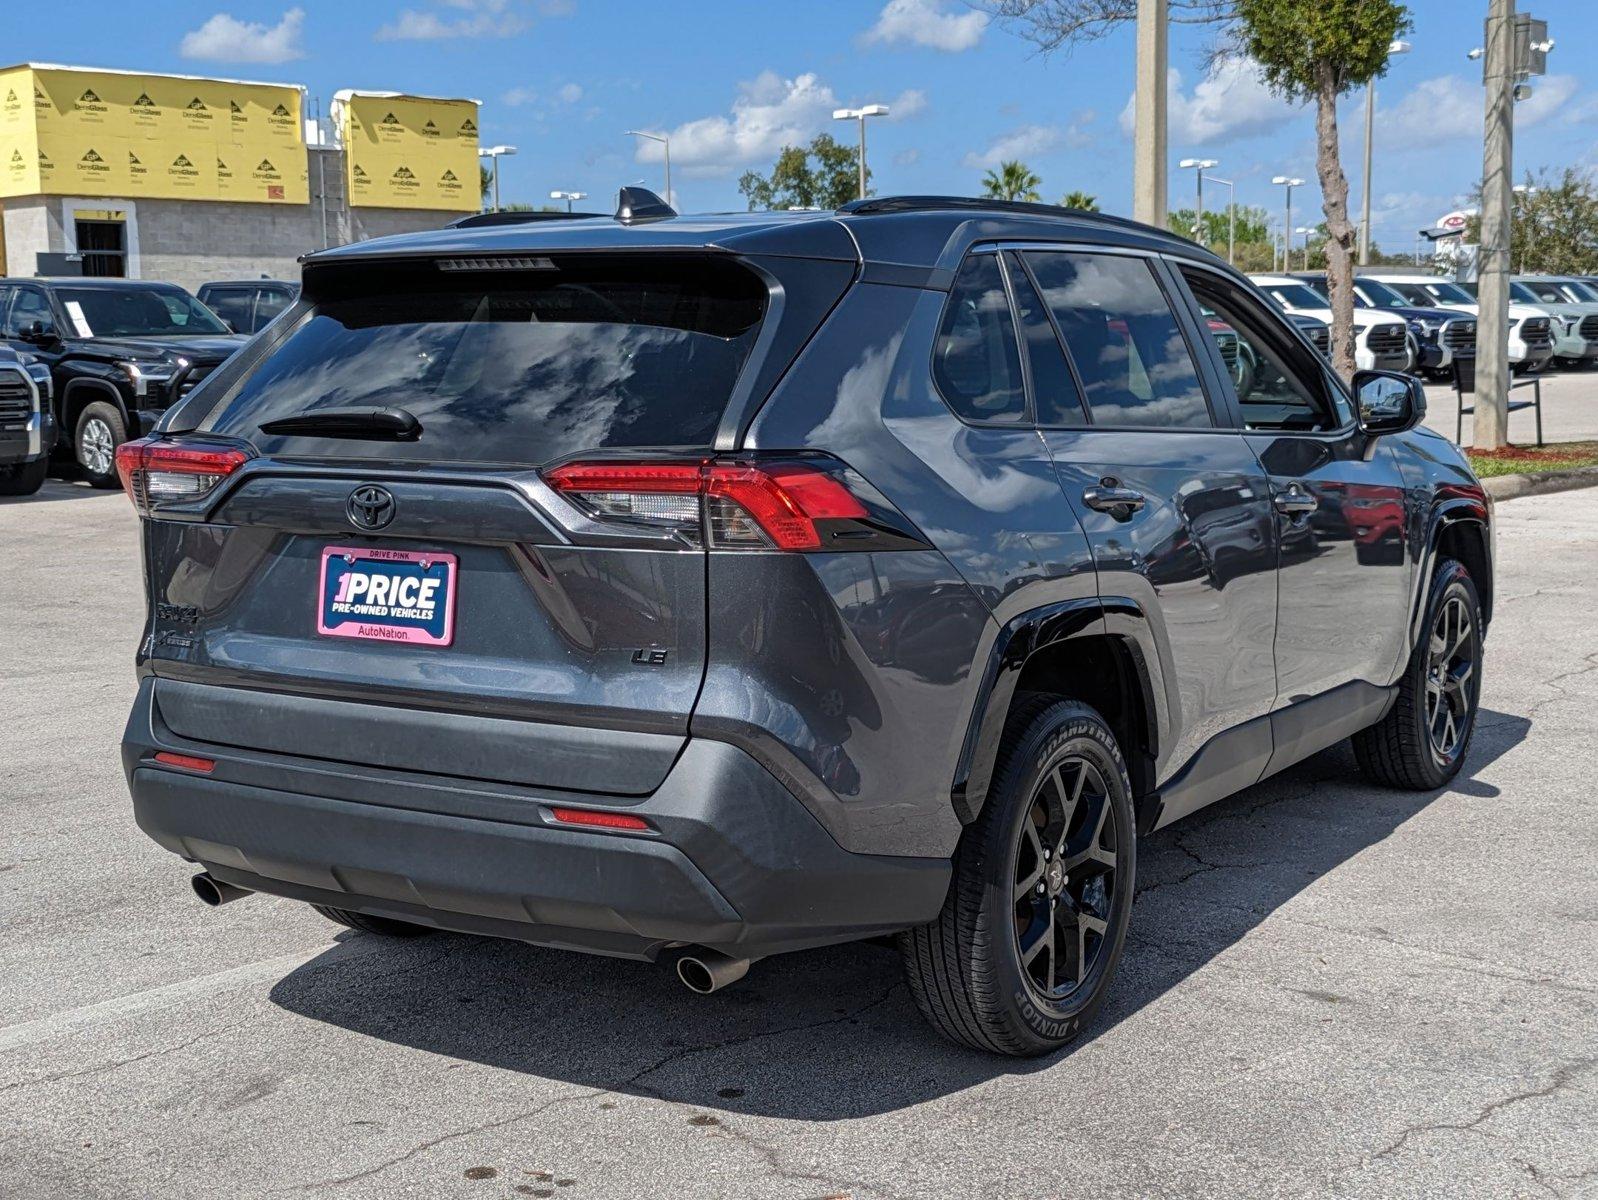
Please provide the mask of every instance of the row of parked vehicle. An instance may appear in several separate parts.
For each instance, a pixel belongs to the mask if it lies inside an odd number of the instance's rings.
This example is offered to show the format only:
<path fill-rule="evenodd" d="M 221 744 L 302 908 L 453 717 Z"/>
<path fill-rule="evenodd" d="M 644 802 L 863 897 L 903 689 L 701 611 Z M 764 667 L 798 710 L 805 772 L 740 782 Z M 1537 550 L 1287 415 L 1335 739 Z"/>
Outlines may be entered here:
<path fill-rule="evenodd" d="M 276 280 L 227 281 L 204 284 L 197 297 L 174 284 L 110 278 L 0 279 L 0 495 L 30 495 L 44 483 L 52 456 L 72 456 L 95 487 L 116 487 L 115 447 L 149 432 L 161 415 L 295 300 L 300 285 Z"/>
<path fill-rule="evenodd" d="M 1358 275 L 1355 282 L 1356 365 L 1362 369 L 1394 369 L 1438 379 L 1453 378 L 1455 361 L 1476 354 L 1477 285 L 1424 275 L 1379 270 Z M 1576 368 L 1598 359 L 1598 277 L 1523 276 L 1512 279 L 1508 357 L 1518 375 L 1555 367 Z M 1323 351 L 1329 342 L 1330 302 L 1325 276 L 1317 272 L 1253 275 L 1260 288 L 1302 327 L 1311 322 L 1310 337 Z"/>

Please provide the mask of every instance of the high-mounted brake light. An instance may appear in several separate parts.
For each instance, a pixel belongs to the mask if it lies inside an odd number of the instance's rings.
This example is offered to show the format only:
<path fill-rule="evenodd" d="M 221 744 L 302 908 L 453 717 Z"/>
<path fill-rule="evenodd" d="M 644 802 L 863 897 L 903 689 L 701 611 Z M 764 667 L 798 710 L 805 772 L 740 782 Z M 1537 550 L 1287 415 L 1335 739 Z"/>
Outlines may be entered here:
<path fill-rule="evenodd" d="M 238 448 L 188 445 L 148 437 L 124 443 L 116 451 L 116 466 L 124 487 L 137 510 L 147 517 L 164 502 L 178 502 L 201 498 L 213 490 L 224 479 L 248 461 L 249 454 Z"/>
<path fill-rule="evenodd" d="M 806 551 L 823 546 L 819 520 L 860 520 L 870 516 L 865 506 L 838 478 L 824 470 L 800 463 L 629 463 L 589 462 L 566 464 L 545 474 L 554 489 L 579 501 L 596 517 L 635 520 L 688 527 L 703 522 L 711 547 Z"/>

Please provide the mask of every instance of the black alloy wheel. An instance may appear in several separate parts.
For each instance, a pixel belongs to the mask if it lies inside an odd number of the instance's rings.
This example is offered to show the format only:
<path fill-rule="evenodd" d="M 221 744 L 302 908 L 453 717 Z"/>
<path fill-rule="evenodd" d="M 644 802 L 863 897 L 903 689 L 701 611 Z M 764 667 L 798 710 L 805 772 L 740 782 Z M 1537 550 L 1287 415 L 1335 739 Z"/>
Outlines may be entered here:
<path fill-rule="evenodd" d="M 1425 687 L 1425 717 L 1431 748 L 1440 763 L 1449 763 L 1468 739 L 1474 716 L 1478 641 L 1474 636 L 1474 622 L 1471 610 L 1462 594 L 1447 596 L 1435 617 L 1428 645 Z"/>

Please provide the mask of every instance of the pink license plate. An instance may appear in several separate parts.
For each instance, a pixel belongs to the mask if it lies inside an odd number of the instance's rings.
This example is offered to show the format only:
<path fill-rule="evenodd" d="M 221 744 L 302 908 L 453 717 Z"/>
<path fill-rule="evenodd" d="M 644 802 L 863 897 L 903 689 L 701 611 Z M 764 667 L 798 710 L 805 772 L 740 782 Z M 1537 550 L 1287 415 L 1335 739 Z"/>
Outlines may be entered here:
<path fill-rule="evenodd" d="M 437 646 L 452 644 L 457 560 L 452 553 L 332 546 L 323 549 L 318 592 L 318 632 L 324 636 Z"/>

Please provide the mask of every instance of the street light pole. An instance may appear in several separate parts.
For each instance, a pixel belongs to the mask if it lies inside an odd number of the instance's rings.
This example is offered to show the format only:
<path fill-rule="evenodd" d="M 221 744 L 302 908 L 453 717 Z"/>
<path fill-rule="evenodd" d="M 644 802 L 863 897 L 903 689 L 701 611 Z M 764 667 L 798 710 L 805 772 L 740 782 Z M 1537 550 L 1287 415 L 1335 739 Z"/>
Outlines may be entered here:
<path fill-rule="evenodd" d="M 859 130 L 858 185 L 858 199 L 865 200 L 867 192 L 866 138 L 866 118 L 873 116 L 886 116 L 889 112 L 888 106 L 880 104 L 870 104 L 857 109 L 842 108 L 833 111 L 833 120 L 858 120 Z"/>
<path fill-rule="evenodd" d="M 1283 175 L 1277 175 L 1270 180 L 1274 185 L 1283 186 L 1285 190 L 1285 207 L 1283 229 L 1283 249 L 1282 270 L 1290 270 L 1290 257 L 1292 222 L 1292 188 L 1305 184 L 1305 179 Z"/>
<path fill-rule="evenodd" d="M 1306 273 L 1309 269 L 1309 264 L 1310 248 L 1309 237 L 1315 232 L 1313 228 L 1309 227 L 1297 227 L 1294 232 L 1304 236 L 1303 257 L 1303 268 Z"/>
<path fill-rule="evenodd" d="M 573 202 L 586 198 L 587 194 L 579 191 L 567 191 L 555 190 L 550 192 L 550 198 L 556 200 L 566 200 L 568 214 L 573 211 Z"/>
<path fill-rule="evenodd" d="M 1203 195 L 1204 171 L 1219 165 L 1218 160 L 1208 159 L 1185 158 L 1179 161 L 1179 167 L 1183 169 L 1196 169 L 1196 199 L 1195 240 L 1205 245 L 1204 206 Z"/>
<path fill-rule="evenodd" d="M 1362 216 L 1359 228 L 1358 253 L 1357 261 L 1361 265 L 1369 265 L 1371 238 L 1371 224 L 1374 112 L 1376 86 L 1374 78 L 1367 84 L 1363 176 Z M 1389 56 L 1406 53 L 1411 49 L 1411 44 L 1404 41 L 1392 41 L 1388 49 Z"/>
<path fill-rule="evenodd" d="M 668 205 L 673 204 L 671 177 L 670 150 L 670 142 L 669 135 L 659 134 L 637 130 L 627 130 L 624 135 L 640 137 L 663 144 L 665 184 L 666 192 L 665 199 Z"/>
<path fill-rule="evenodd" d="M 490 157 L 492 166 L 492 177 L 493 211 L 500 212 L 499 165 L 499 160 L 502 156 L 515 155 L 517 151 L 516 146 L 500 145 L 478 150 L 479 157 Z"/>
<path fill-rule="evenodd" d="M 1235 266 L 1236 221 L 1235 182 L 1211 175 L 1210 182 L 1229 187 L 1228 214 L 1228 262 Z"/>

